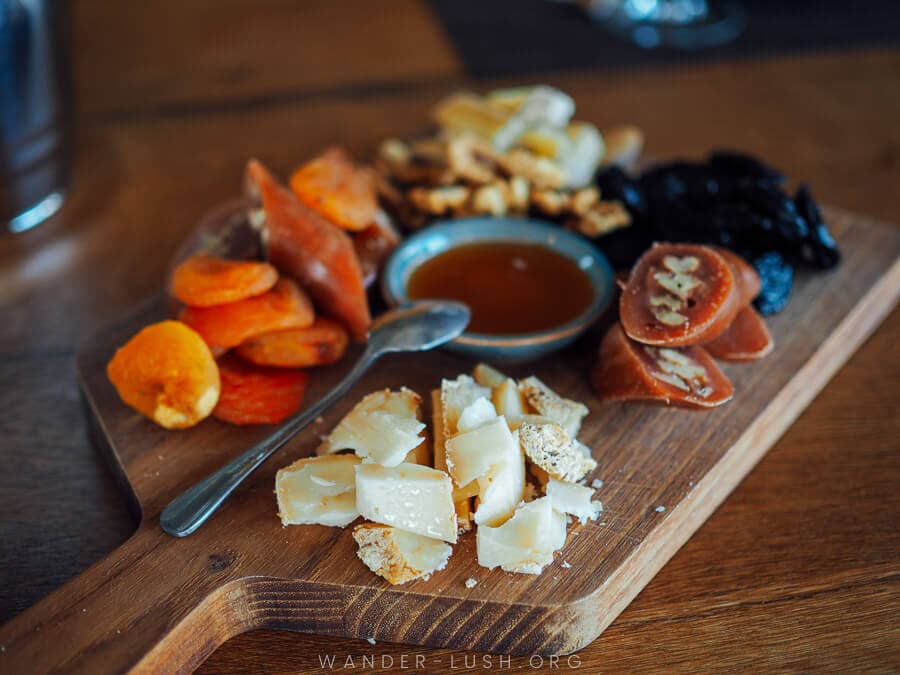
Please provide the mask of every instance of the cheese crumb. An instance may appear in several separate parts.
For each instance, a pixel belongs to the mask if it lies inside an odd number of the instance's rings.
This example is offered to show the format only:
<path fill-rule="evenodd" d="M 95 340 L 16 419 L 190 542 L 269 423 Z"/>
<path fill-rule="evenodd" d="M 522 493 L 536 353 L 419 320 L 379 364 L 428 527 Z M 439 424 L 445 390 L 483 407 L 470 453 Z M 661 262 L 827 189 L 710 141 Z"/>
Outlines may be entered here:
<path fill-rule="evenodd" d="M 561 565 L 562 568 L 568 569 L 572 567 L 572 565 L 566 561 L 563 561 Z"/>
<path fill-rule="evenodd" d="M 655 508 L 655 510 L 657 513 L 661 513 L 665 511 L 666 509 L 666 507 L 661 505 Z"/>
<path fill-rule="evenodd" d="M 466 588 L 472 588 L 476 586 L 478 582 L 474 578 L 470 578 L 466 580 L 465 584 Z"/>
<path fill-rule="evenodd" d="M 591 483 L 591 487 L 595 489 L 599 489 L 603 487 L 604 483 L 602 480 L 598 479 L 594 479 Z"/>
<path fill-rule="evenodd" d="M 376 644 L 376 640 L 374 638 L 370 637 L 368 639 L 367 637 L 367 642 L 372 645 L 374 645 Z"/>

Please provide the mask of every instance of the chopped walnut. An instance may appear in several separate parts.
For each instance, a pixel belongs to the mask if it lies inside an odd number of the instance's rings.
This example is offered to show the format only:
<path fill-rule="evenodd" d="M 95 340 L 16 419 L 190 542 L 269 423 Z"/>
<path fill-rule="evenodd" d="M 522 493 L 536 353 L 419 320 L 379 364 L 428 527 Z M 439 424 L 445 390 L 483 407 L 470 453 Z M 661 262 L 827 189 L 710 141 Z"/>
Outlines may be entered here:
<path fill-rule="evenodd" d="M 573 221 L 574 228 L 584 235 L 592 238 L 597 237 L 627 226 L 631 224 L 631 218 L 620 201 L 599 201 L 583 216 Z"/>
<path fill-rule="evenodd" d="M 543 213 L 547 215 L 554 216 L 560 215 L 569 208 L 570 194 L 559 190 L 533 190 L 531 193 L 531 204 Z"/>
<path fill-rule="evenodd" d="M 548 158 L 540 157 L 528 151 L 521 149 L 513 149 L 498 157 L 498 162 L 503 170 L 510 176 L 520 176 L 526 179 L 537 189 L 558 189 L 563 187 L 565 183 L 565 176 L 561 168 L 554 162 Z"/>
<path fill-rule="evenodd" d="M 464 186 L 456 185 L 429 189 L 425 188 L 413 188 L 407 192 L 407 198 L 419 210 L 432 215 L 441 215 L 451 210 L 459 208 L 468 200 L 471 190 Z"/>

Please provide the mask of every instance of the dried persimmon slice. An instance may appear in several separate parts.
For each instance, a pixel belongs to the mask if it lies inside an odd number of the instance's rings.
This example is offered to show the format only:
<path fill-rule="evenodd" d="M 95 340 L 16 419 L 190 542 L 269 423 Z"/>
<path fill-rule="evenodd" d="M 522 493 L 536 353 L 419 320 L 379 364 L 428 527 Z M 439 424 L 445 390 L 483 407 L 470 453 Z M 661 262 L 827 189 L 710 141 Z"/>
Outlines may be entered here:
<path fill-rule="evenodd" d="M 727 402 L 733 395 L 733 385 L 702 347 L 693 346 L 681 348 L 657 347 L 638 343 L 628 338 L 618 323 L 609 329 L 601 344 L 597 363 L 592 373 L 592 382 L 597 395 L 604 400 L 619 401 L 640 400 L 696 408 L 712 408 Z"/>
<path fill-rule="evenodd" d="M 234 302 L 262 294 L 271 289 L 278 280 L 278 272 L 273 266 L 265 262 L 228 260 L 205 254 L 197 254 L 182 262 L 174 271 L 171 284 L 172 295 L 187 306 L 208 307 Z"/>
<path fill-rule="evenodd" d="M 359 260 L 365 284 L 368 287 L 375 281 L 378 273 L 393 251 L 399 245 L 401 238 L 386 212 L 379 210 L 376 217 L 368 227 L 356 233 L 353 238 L 353 244 Z"/>
<path fill-rule="evenodd" d="M 335 321 L 319 317 L 310 327 L 263 334 L 248 339 L 236 348 L 236 353 L 246 360 L 258 365 L 297 368 L 334 364 L 344 355 L 350 338 L 343 326 Z"/>
<path fill-rule="evenodd" d="M 727 262 L 731 265 L 734 272 L 740 288 L 741 300 L 742 306 L 749 305 L 759 293 L 761 289 L 761 279 L 755 268 L 743 258 L 729 249 L 719 247 L 715 250 L 725 258 Z"/>
<path fill-rule="evenodd" d="M 144 328 L 118 350 L 107 366 L 107 375 L 124 402 L 167 429 L 180 429 L 194 426 L 211 413 L 220 395 L 219 371 L 208 346 L 197 333 L 182 323 L 175 321 L 163 321 Z"/>
<path fill-rule="evenodd" d="M 290 178 L 290 188 L 299 200 L 340 227 L 352 231 L 359 231 L 368 227 L 375 217 L 377 205 L 375 176 L 371 169 L 356 166 L 346 152 L 339 148 L 329 148 L 320 155 L 303 165 Z"/>
<path fill-rule="evenodd" d="M 710 247 L 690 244 L 654 244 L 638 261 L 629 276 L 628 282 L 620 297 L 620 318 L 625 333 L 633 340 L 654 346 L 685 346 L 699 344 L 713 339 L 724 332 L 742 306 L 742 291 L 734 269 L 724 257 Z"/>
<path fill-rule="evenodd" d="M 757 360 L 765 356 L 773 350 L 774 343 L 765 321 L 750 305 L 740 311 L 726 331 L 713 340 L 703 345 L 710 355 L 719 360 L 743 362 Z"/>
<path fill-rule="evenodd" d="M 298 280 L 311 295 L 321 311 L 341 321 L 348 329 L 355 340 L 365 341 L 371 321 L 359 260 L 348 234 L 299 201 L 290 192 L 281 186 L 261 163 L 252 159 L 247 165 L 247 183 L 252 199 L 262 202 L 262 208 L 251 209 L 251 221 L 264 227 L 269 259 L 284 273 Z"/>
<path fill-rule="evenodd" d="M 178 318 L 199 333 L 210 347 L 219 348 L 235 347 L 245 340 L 256 335 L 284 329 L 308 327 L 314 320 L 314 313 L 311 301 L 293 280 L 281 278 L 272 289 L 260 295 L 235 302 L 211 307 L 186 307 Z"/>
<path fill-rule="evenodd" d="M 218 402 L 212 414 L 216 419 L 236 425 L 259 424 L 277 424 L 298 411 L 302 404 L 307 382 L 307 375 L 301 371 L 259 367 L 232 356 L 226 356 L 218 361 L 222 387 Z"/>

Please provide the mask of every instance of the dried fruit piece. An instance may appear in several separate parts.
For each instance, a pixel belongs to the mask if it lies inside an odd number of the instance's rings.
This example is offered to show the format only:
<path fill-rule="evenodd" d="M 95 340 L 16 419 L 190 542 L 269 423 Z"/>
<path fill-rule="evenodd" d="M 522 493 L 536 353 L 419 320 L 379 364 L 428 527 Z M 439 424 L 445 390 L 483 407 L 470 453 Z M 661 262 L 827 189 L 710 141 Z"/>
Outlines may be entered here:
<path fill-rule="evenodd" d="M 254 336 L 284 329 L 309 327 L 314 322 L 314 314 L 311 301 L 295 282 L 289 279 L 281 278 L 272 289 L 261 295 L 231 303 L 212 307 L 187 307 L 181 312 L 179 319 L 198 332 L 210 347 L 225 348 L 234 347 Z"/>
<path fill-rule="evenodd" d="M 280 186 L 268 170 L 256 160 L 250 160 L 247 169 L 247 181 L 251 196 L 262 202 L 262 209 L 251 209 L 251 219 L 265 227 L 269 258 L 281 271 L 299 280 L 323 312 L 336 318 L 346 325 L 354 339 L 364 342 L 371 320 L 359 260 L 348 235 L 316 212 L 297 201 L 289 191 Z"/>
<path fill-rule="evenodd" d="M 277 270 L 268 263 L 252 261 L 235 261 L 204 254 L 197 254 L 182 262 L 174 271 L 171 287 L 173 295 L 186 305 L 198 307 L 207 307 L 235 302 L 264 293 L 273 287 L 278 279 Z"/>
<path fill-rule="evenodd" d="M 711 408 L 727 402 L 733 396 L 733 386 L 704 349 L 696 346 L 677 349 L 652 347 L 629 340 L 619 323 L 615 324 L 608 332 L 601 343 L 598 362 L 592 373 L 592 382 L 599 397 L 606 400 L 642 400 L 698 408 Z"/>
<path fill-rule="evenodd" d="M 348 230 L 357 231 L 365 229 L 374 220 L 377 208 L 375 177 L 371 169 L 356 166 L 346 152 L 339 148 L 329 148 L 320 155 L 302 166 L 291 176 L 290 187 L 299 200 L 339 226 Z"/>
<path fill-rule="evenodd" d="M 236 348 L 237 355 L 257 365 L 294 368 L 300 368 L 332 364 L 340 360 L 345 352 L 350 338 L 342 325 L 330 319 L 319 317 L 310 327 L 291 329 L 258 335 L 247 339 Z"/>
<path fill-rule="evenodd" d="M 144 328 L 119 349 L 107 366 L 107 375 L 124 402 L 167 429 L 179 429 L 193 426 L 208 416 L 215 406 L 220 394 L 219 371 L 208 347 L 198 334 L 182 323 L 174 321 L 163 321 Z"/>
<path fill-rule="evenodd" d="M 704 348 L 715 358 L 720 360 L 741 362 L 757 360 L 765 356 L 773 350 L 774 343 L 765 321 L 752 307 L 748 306 L 741 310 L 727 330 L 714 340 L 708 343 L 704 344 Z"/>
<path fill-rule="evenodd" d="M 687 244 L 655 244 L 635 265 L 620 299 L 620 316 L 623 329 L 630 338 L 649 345 L 668 346 L 683 346 L 703 343 L 713 339 L 724 332 L 742 306 L 742 288 L 736 277 L 734 269 L 724 257 L 710 247 Z"/>
<path fill-rule="evenodd" d="M 218 403 L 213 411 L 213 416 L 222 421 L 237 425 L 256 424 L 277 424 L 300 410 L 307 383 L 307 375 L 300 371 L 264 368 L 246 363 L 234 357 L 226 356 L 218 361 L 222 387 Z"/>
<path fill-rule="evenodd" d="M 390 255 L 400 242 L 401 238 L 387 214 L 379 209 L 375 218 L 370 225 L 356 234 L 353 239 L 353 244 L 359 260 L 365 284 L 368 288 L 374 282 L 378 273 Z"/>
<path fill-rule="evenodd" d="M 732 267 L 741 289 L 741 301 L 744 306 L 749 305 L 760 292 L 761 288 L 761 281 L 760 276 L 751 264 L 735 253 L 725 248 L 717 247 L 716 249 L 726 260 Z"/>

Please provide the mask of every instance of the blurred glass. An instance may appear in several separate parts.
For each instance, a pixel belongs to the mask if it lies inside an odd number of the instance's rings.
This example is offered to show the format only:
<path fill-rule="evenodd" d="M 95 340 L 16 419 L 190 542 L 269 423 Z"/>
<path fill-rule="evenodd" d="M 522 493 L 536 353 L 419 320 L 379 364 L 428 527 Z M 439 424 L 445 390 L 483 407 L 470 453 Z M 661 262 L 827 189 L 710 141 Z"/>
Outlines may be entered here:
<path fill-rule="evenodd" d="M 64 3 L 56 0 L 0 0 L 0 227 L 12 232 L 22 232 L 42 223 L 60 208 L 68 181 L 70 146 L 69 135 L 70 95 L 65 46 Z"/>
<path fill-rule="evenodd" d="M 684 49 L 697 49 L 725 44 L 737 38 L 744 28 L 746 17 L 743 5 L 737 0 L 578 0 L 578 2 L 593 19 L 642 48 L 672 47 Z"/>

